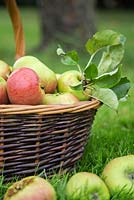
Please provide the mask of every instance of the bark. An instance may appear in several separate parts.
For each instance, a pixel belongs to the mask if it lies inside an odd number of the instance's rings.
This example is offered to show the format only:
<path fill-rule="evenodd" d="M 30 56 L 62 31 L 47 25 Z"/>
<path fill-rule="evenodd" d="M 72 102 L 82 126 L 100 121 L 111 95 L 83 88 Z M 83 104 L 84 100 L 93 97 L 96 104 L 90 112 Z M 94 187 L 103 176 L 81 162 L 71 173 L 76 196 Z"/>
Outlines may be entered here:
<path fill-rule="evenodd" d="M 40 18 L 41 38 L 41 46 L 43 47 L 47 46 L 49 42 L 57 38 L 60 32 L 67 35 L 77 33 L 81 36 L 80 37 L 81 40 L 85 41 L 96 32 L 94 8 L 95 1 L 93 0 L 42 0 L 38 0 L 37 2 L 39 13 Z"/>

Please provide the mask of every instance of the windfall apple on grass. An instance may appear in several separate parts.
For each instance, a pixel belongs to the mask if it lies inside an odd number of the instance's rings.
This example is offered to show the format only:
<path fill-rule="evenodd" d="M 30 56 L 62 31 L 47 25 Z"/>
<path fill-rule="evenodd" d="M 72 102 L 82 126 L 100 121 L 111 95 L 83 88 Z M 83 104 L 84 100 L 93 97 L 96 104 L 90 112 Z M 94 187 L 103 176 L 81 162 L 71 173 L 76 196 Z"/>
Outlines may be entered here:
<path fill-rule="evenodd" d="M 4 199 L 2 200 L 55 200 L 57 199 L 55 190 L 53 186 L 46 180 L 38 176 L 28 176 L 28 177 L 21 179 L 21 180 L 14 183 L 8 188 L 4 196 Z"/>
<path fill-rule="evenodd" d="M 110 200 L 110 196 L 109 191 L 107 187 L 101 178 L 95 174 L 87 172 L 79 172 L 72 176 L 67 183 L 66 187 L 66 191 L 65 191 L 67 199 L 68 200 L 79 200 L 77 199 L 84 200 L 89 200 L 87 199 L 94 200 Z"/>
<path fill-rule="evenodd" d="M 102 178 L 106 184 L 109 189 L 110 193 L 112 196 L 117 194 L 122 194 L 127 197 L 126 198 L 126 200 L 128 196 L 132 196 L 129 198 L 134 199 L 134 155 L 125 155 L 127 156 L 118 157 L 111 160 L 105 167 L 102 173 Z"/>

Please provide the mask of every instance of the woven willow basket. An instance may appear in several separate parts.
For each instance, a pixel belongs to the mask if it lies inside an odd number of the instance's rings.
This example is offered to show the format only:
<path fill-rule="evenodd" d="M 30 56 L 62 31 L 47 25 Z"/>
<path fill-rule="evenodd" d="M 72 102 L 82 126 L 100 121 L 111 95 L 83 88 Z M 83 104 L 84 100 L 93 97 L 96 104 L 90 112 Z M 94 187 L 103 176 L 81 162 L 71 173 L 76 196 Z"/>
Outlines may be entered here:
<path fill-rule="evenodd" d="M 15 176 L 19 176 L 22 177 L 35 174 L 38 174 L 45 170 L 45 173 L 51 174 L 55 171 L 58 172 L 71 170 L 75 164 L 81 157 L 88 139 L 96 111 L 100 104 L 97 100 L 92 99 L 91 101 L 84 101 L 74 105 L 39 105 L 35 106 L 23 105 L 14 105 L 10 104 L 6 105 L 0 105 L 0 175 L 3 174 L 6 179 L 10 179 Z M 25 54 L 25 50 L 24 39 L 22 25 L 16 2 L 14 1 L 7 0 L 6 4 L 12 20 L 14 29 L 16 44 L 16 59 L 20 57 Z"/>

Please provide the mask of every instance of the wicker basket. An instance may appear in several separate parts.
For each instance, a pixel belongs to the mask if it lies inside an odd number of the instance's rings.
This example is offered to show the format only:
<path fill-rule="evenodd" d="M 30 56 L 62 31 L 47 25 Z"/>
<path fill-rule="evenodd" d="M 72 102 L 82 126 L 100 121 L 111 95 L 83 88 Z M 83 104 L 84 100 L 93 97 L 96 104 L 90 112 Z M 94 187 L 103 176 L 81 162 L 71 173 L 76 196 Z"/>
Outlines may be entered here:
<path fill-rule="evenodd" d="M 74 105 L 39 105 L 35 106 L 21 105 L 0 105 L 0 175 L 4 175 L 6 179 L 10 179 L 16 175 L 22 177 L 26 176 L 40 173 L 45 170 L 48 175 L 54 172 L 68 171 L 72 169 L 77 161 L 81 158 L 89 135 L 96 111 L 100 104 L 97 100 L 92 99 L 91 101 L 80 102 Z M 24 42 L 23 31 L 21 22 L 17 7 L 15 1 L 10 2 L 10 1 L 6 1 L 13 24 L 15 33 L 16 43 L 16 59 L 24 54 Z M 18 25 L 19 26 L 15 26 L 16 20 Z M 12 15 L 16 16 L 14 23 L 14 18 Z"/>

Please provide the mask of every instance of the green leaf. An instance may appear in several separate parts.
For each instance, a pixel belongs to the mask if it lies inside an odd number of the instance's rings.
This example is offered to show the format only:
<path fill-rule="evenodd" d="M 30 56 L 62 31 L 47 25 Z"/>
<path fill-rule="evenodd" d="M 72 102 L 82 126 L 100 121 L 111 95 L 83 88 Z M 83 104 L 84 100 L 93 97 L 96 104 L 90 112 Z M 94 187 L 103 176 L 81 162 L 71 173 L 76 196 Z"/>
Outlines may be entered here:
<path fill-rule="evenodd" d="M 62 56 L 61 61 L 63 64 L 68 65 L 77 65 L 77 64 L 72 58 L 67 55 L 63 55 L 65 56 Z"/>
<path fill-rule="evenodd" d="M 102 57 L 98 66 L 98 74 L 101 75 L 105 73 L 110 72 L 117 68 L 117 67 L 120 63 L 123 58 L 124 54 L 124 48 L 122 44 L 117 45 L 111 46 L 109 47 L 107 52 L 103 52 L 103 53 Z"/>
<path fill-rule="evenodd" d="M 110 89 L 105 88 L 101 88 L 95 87 L 92 91 L 92 97 L 93 97 L 99 100 L 104 104 L 115 110 L 117 110 L 119 104 L 118 99 L 115 93 Z"/>
<path fill-rule="evenodd" d="M 72 51 L 68 51 L 66 54 L 66 55 L 76 62 L 77 64 L 79 60 L 79 57 L 77 51 L 73 50 Z"/>
<path fill-rule="evenodd" d="M 120 64 L 119 68 L 118 68 L 112 72 L 106 73 L 100 76 L 93 80 L 94 84 L 95 84 L 101 88 L 110 88 L 114 86 L 120 81 L 121 77 L 121 66 Z"/>
<path fill-rule="evenodd" d="M 57 55 L 61 56 L 61 62 L 66 65 L 77 65 L 79 60 L 79 57 L 77 51 L 73 50 L 72 51 L 68 51 L 66 54 L 63 49 L 59 46 L 57 49 Z"/>
<path fill-rule="evenodd" d="M 97 32 L 92 38 L 87 41 L 86 46 L 87 51 L 92 55 L 93 54 L 97 51 L 104 47 L 109 46 L 121 44 L 123 45 L 124 44 L 126 39 L 122 34 L 115 32 L 111 30 L 102 30 L 104 31 Z"/>
<path fill-rule="evenodd" d="M 120 82 L 115 86 L 111 88 L 116 94 L 119 100 L 125 97 L 127 96 L 125 95 L 127 95 L 130 88 L 130 81 L 126 78 L 128 77 L 124 77 L 122 78 L 121 78 Z"/>
<path fill-rule="evenodd" d="M 77 90 L 77 91 L 81 90 L 79 91 L 83 90 L 83 87 L 82 82 L 80 82 L 74 85 L 70 85 L 71 88 Z"/>
<path fill-rule="evenodd" d="M 96 65 L 92 63 L 88 66 L 87 66 L 85 70 L 84 71 L 85 78 L 91 80 L 98 76 L 98 70 Z"/>

